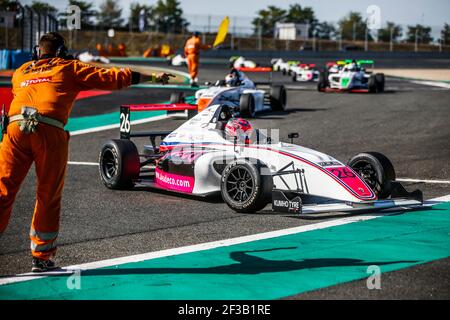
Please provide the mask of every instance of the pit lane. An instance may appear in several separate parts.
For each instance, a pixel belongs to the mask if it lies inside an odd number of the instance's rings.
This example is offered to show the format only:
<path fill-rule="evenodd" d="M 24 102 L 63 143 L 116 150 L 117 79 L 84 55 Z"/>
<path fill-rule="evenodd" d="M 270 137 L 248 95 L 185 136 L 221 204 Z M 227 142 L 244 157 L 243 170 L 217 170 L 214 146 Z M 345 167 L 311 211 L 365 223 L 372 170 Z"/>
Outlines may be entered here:
<path fill-rule="evenodd" d="M 386 93 L 377 95 L 349 94 L 322 94 L 315 91 L 315 84 L 303 83 L 291 83 L 290 78 L 275 74 L 275 82 L 287 82 L 289 86 L 287 113 L 262 113 L 254 121 L 259 128 L 280 128 L 281 137 L 287 137 L 287 132 L 298 131 L 300 136 L 296 143 L 328 153 L 344 162 L 357 152 L 375 150 L 390 156 L 399 177 L 446 180 L 450 179 L 450 151 L 447 147 L 450 135 L 448 100 L 450 96 L 450 91 L 394 78 L 386 78 Z M 204 201 L 145 190 L 122 192 L 108 190 L 100 183 L 96 167 L 69 165 L 63 201 L 62 223 L 59 242 L 60 246 L 58 257 L 63 265 L 75 264 L 159 250 L 310 224 L 317 222 L 283 214 L 240 215 L 233 212 L 217 199 Z M 35 179 L 34 173 L 30 172 L 19 194 L 9 226 L 0 243 L 1 274 L 14 274 L 28 271 L 30 263 L 28 248 L 28 230 L 34 205 Z M 124 91 L 77 101 L 72 117 L 93 116 L 115 112 L 121 103 L 165 102 L 173 90 L 153 89 L 129 89 Z M 118 129 L 114 129 L 71 137 L 70 160 L 80 162 L 96 162 L 103 141 L 118 136 Z M 450 194 L 450 186 L 446 184 L 407 183 L 408 189 L 421 188 L 426 199 Z M 225 65 L 204 65 L 200 71 L 201 81 L 214 81 L 222 77 L 227 70 Z M 142 129 L 167 130 L 174 129 L 184 121 L 169 119 L 136 126 L 136 130 Z M 394 286 L 386 296 L 399 294 L 402 286 Z M 408 297 L 415 297 L 425 289 L 411 290 Z M 396 271 L 403 277 L 407 277 L 407 269 Z M 433 263 L 444 266 L 449 262 L 445 259 Z M 425 278 L 423 282 L 433 286 L 433 281 Z M 352 292 L 343 285 L 339 285 L 346 293 Z M 445 268 L 433 267 L 439 272 L 445 272 Z M 333 298 L 333 291 L 326 297 Z M 262 74 L 255 77 L 263 79 Z"/>

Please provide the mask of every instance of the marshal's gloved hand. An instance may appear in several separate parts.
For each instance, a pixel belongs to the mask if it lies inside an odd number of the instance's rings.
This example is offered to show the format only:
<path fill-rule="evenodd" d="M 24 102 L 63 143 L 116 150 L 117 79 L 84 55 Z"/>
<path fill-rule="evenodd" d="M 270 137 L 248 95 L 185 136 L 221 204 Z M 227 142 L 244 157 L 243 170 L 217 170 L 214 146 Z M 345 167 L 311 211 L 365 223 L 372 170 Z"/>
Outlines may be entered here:
<path fill-rule="evenodd" d="M 171 77 L 175 77 L 175 75 L 168 73 L 163 72 L 163 73 L 149 75 L 145 75 L 141 73 L 133 71 L 132 72 L 132 79 L 131 84 L 136 84 L 150 81 L 153 82 L 165 84 L 169 83 L 169 81 Z"/>

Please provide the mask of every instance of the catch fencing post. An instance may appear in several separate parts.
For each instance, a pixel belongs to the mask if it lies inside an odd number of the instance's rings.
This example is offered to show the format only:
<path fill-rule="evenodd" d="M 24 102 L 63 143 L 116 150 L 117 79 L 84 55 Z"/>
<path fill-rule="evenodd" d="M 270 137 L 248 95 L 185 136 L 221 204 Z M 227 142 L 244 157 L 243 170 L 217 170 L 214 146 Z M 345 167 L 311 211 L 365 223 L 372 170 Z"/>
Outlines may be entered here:
<path fill-rule="evenodd" d="M 415 35 L 415 52 L 418 52 L 418 28 L 416 28 Z"/>
<path fill-rule="evenodd" d="M 316 51 L 316 33 L 313 33 L 312 43 L 313 51 Z"/>
<path fill-rule="evenodd" d="M 356 40 L 356 24 L 357 23 L 353 22 L 353 27 L 352 25 L 353 29 L 353 42 L 357 41 Z"/>
<path fill-rule="evenodd" d="M 391 27 L 390 30 L 390 52 L 393 52 L 393 27 Z"/>
<path fill-rule="evenodd" d="M 258 50 L 261 51 L 262 51 L 262 27 L 263 26 L 259 25 L 258 32 Z"/>
<path fill-rule="evenodd" d="M 368 29 L 366 25 L 365 32 L 365 51 L 368 51 Z"/>

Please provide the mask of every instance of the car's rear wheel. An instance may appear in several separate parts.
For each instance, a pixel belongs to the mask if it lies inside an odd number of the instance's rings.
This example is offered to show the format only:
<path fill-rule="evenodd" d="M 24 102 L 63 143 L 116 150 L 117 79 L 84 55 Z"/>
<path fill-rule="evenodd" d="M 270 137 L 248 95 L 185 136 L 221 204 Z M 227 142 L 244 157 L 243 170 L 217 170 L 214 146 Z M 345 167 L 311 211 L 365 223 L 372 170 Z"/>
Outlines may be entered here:
<path fill-rule="evenodd" d="M 240 98 L 240 114 L 242 117 L 253 118 L 255 115 L 255 108 L 256 108 L 255 104 L 255 100 L 252 94 L 242 94 Z"/>
<path fill-rule="evenodd" d="M 293 82 L 297 82 L 297 73 L 293 73 L 292 80 Z"/>
<path fill-rule="evenodd" d="M 222 174 L 221 181 L 221 190 L 222 198 L 230 208 L 237 212 L 244 213 L 252 213 L 263 209 L 271 200 L 271 195 L 273 187 L 273 181 L 268 167 L 258 161 L 255 163 L 242 159 L 238 159 L 227 165 Z"/>
<path fill-rule="evenodd" d="M 140 160 L 138 151 L 134 143 L 128 140 L 110 140 L 104 144 L 101 150 L 99 158 L 99 166 L 100 176 L 105 186 L 111 189 L 129 189 L 133 187 L 133 181 L 139 177 L 140 169 Z"/>
<path fill-rule="evenodd" d="M 270 103 L 272 110 L 279 111 L 284 111 L 286 108 L 287 99 L 287 95 L 285 87 L 282 85 L 272 85 L 270 89 Z"/>
<path fill-rule="evenodd" d="M 352 157 L 348 162 L 348 166 L 358 173 L 359 175 L 377 195 L 379 199 L 384 199 L 389 197 L 391 193 L 391 182 L 396 180 L 396 176 L 394 168 L 390 160 L 383 154 L 376 152 L 364 152 Z"/>
<path fill-rule="evenodd" d="M 185 102 L 185 97 L 183 92 L 173 92 L 175 93 L 171 93 L 170 100 L 170 104 L 183 103 Z"/>

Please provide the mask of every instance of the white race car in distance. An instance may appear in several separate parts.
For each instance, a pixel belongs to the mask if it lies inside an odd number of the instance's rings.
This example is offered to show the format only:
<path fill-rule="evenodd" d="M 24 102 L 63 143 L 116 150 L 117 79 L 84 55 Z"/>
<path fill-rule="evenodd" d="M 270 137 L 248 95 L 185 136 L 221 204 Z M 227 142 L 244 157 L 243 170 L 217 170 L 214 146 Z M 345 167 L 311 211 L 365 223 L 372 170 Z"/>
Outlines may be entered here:
<path fill-rule="evenodd" d="M 284 61 L 284 60 L 280 58 L 278 59 L 273 59 L 271 60 L 271 64 L 273 68 L 273 72 L 274 71 L 282 72 L 283 75 L 291 75 L 292 73 L 292 68 L 297 66 L 301 63 L 298 61 L 294 61 L 292 60 L 288 61 Z"/>
<path fill-rule="evenodd" d="M 234 56 L 230 58 L 230 68 L 236 68 L 234 69 L 245 68 L 255 68 L 259 66 L 257 63 L 251 60 L 249 60 L 242 56 Z"/>
<path fill-rule="evenodd" d="M 376 93 L 383 92 L 385 87 L 385 78 L 384 74 L 380 73 L 375 74 L 367 71 L 363 66 L 365 64 L 373 64 L 372 60 L 345 60 L 341 61 L 337 61 L 335 65 L 329 65 L 329 69 L 326 69 L 319 75 L 318 92 L 339 92 Z"/>
<path fill-rule="evenodd" d="M 196 91 L 195 96 L 199 113 L 213 105 L 226 103 L 237 108 L 242 117 L 253 118 L 257 112 L 270 110 L 279 111 L 284 111 L 287 103 L 287 93 L 285 87 L 282 85 L 271 84 L 269 90 L 262 90 L 258 89 L 255 83 L 251 80 L 242 72 L 236 69 L 232 69 L 227 77 L 232 77 L 231 81 L 221 80 L 217 81 L 213 86 Z M 184 102 L 182 97 L 171 96 L 171 104 L 180 103 Z"/>
<path fill-rule="evenodd" d="M 187 58 L 180 54 L 176 54 L 178 55 L 172 55 L 167 57 L 167 61 L 169 65 L 174 66 L 186 66 L 187 64 Z"/>
<path fill-rule="evenodd" d="M 292 66 L 291 68 L 292 78 L 293 82 L 302 81 L 310 82 L 319 80 L 320 72 L 316 69 L 316 65 L 314 64 L 307 64 L 301 63 L 296 66 Z"/>

